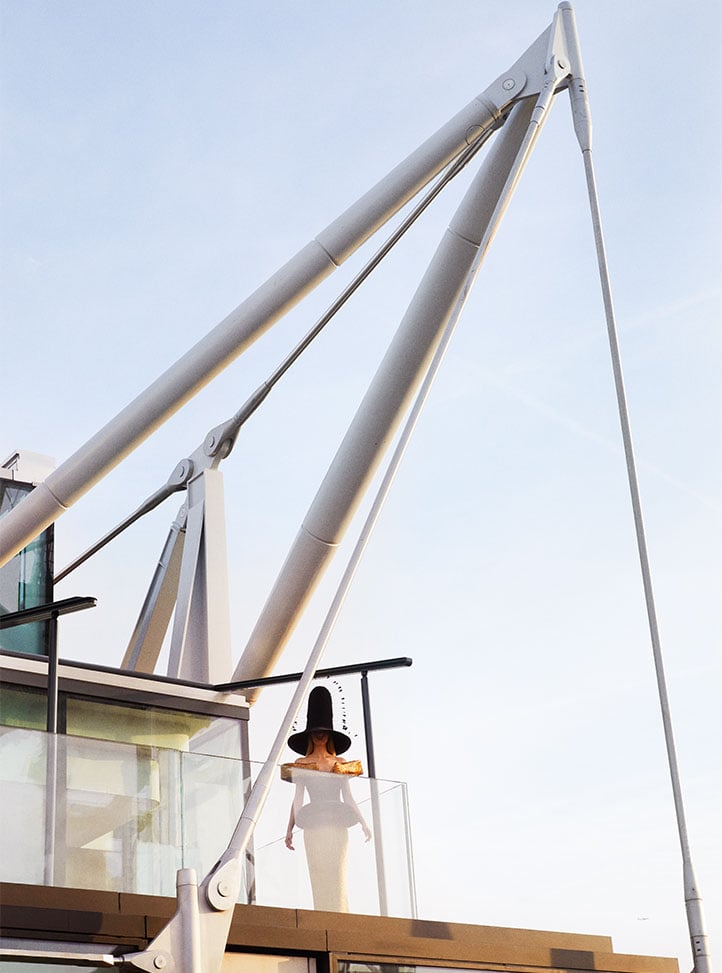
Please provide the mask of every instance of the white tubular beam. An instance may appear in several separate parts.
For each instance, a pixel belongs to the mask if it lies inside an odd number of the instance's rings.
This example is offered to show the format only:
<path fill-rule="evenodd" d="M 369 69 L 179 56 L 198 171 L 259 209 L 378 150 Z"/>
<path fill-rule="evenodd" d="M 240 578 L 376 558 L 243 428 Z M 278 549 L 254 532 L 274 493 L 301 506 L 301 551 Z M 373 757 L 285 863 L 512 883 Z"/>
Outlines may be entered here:
<path fill-rule="evenodd" d="M 223 479 L 220 470 L 205 470 L 188 485 L 188 515 L 167 673 L 170 677 L 214 684 L 228 681 L 231 669 L 230 620 Z"/>
<path fill-rule="evenodd" d="M 148 591 L 120 668 L 138 672 L 153 673 L 155 668 L 176 602 L 184 547 L 187 510 L 185 504 L 171 526 Z"/>
<path fill-rule="evenodd" d="M 701 896 L 693 866 L 670 706 L 642 507 L 640 490 L 621 360 L 617 328 L 592 155 L 592 121 L 573 10 L 567 1 L 559 6 L 564 22 L 572 69 L 570 93 L 575 131 L 583 156 L 612 365 L 642 579 L 666 749 L 682 858 L 684 897 L 694 965 L 693 973 L 711 973 L 712 969 Z"/>
<path fill-rule="evenodd" d="M 467 193 L 439 247 L 317 493 L 232 678 L 251 679 L 268 675 L 356 510 L 360 500 L 425 373 L 445 327 L 458 300 L 501 197 L 527 131 L 535 105 L 533 98 L 517 106 L 493 145 L 485 163 Z"/>
<path fill-rule="evenodd" d="M 73 504 L 275 322 L 348 257 L 471 142 L 495 125 L 520 95 L 538 92 L 543 84 L 544 55 L 550 33 L 548 28 L 515 64 L 313 240 L 64 463 L 13 510 L 0 523 L 0 567 Z"/>

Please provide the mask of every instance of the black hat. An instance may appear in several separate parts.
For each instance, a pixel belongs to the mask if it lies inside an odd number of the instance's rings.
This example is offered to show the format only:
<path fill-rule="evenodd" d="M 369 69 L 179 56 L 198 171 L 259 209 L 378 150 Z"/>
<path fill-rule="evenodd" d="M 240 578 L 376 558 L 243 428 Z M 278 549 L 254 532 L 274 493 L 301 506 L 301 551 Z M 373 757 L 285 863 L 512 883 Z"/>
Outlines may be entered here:
<path fill-rule="evenodd" d="M 308 701 L 306 730 L 291 735 L 288 740 L 288 746 L 298 754 L 307 755 L 309 734 L 315 730 L 322 730 L 328 732 L 332 737 L 336 754 L 341 754 L 348 750 L 351 745 L 351 739 L 342 732 L 333 729 L 333 718 L 331 694 L 328 689 L 322 686 L 317 686 L 311 691 Z"/>

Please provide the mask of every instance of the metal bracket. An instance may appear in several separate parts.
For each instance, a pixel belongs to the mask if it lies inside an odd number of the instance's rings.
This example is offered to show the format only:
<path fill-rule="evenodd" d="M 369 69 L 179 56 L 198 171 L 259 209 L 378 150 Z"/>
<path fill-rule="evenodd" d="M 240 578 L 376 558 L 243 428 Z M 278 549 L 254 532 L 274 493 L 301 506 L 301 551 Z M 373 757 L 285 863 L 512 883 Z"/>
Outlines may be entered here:
<path fill-rule="evenodd" d="M 222 866 L 198 887 L 195 869 L 184 869 L 177 872 L 177 912 L 146 951 L 124 955 L 121 959 L 122 965 L 148 973 L 208 973 L 220 970 L 234 909 L 240 889 L 240 868 L 235 861 Z M 218 906 L 211 905 L 211 897 L 220 902 Z"/>
<path fill-rule="evenodd" d="M 234 859 L 223 864 L 209 876 L 208 881 L 204 884 L 205 894 L 209 904 L 218 911 L 223 911 L 234 906 L 238 900 L 242 881 L 242 873 L 240 863 Z"/>

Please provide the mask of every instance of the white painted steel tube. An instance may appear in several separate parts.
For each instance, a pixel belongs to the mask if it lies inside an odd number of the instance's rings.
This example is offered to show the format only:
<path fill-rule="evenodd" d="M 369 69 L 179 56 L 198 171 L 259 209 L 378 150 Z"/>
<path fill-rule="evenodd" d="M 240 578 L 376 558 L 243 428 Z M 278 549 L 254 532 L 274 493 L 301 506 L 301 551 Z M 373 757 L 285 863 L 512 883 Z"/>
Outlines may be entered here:
<path fill-rule="evenodd" d="M 583 69 L 575 18 L 570 2 L 562 2 L 559 7 L 564 20 L 567 44 L 571 60 L 572 73 L 570 96 L 575 131 L 583 157 L 597 258 L 627 472 L 655 672 L 682 859 L 684 897 L 694 966 L 693 973 L 711 973 L 712 968 L 701 895 L 693 867 L 682 790 L 656 607 L 636 463 L 622 366 L 617 327 L 592 154 L 592 120 Z"/>
<path fill-rule="evenodd" d="M 485 163 L 467 193 L 439 247 L 317 493 L 237 667 L 233 679 L 253 679 L 269 674 L 349 523 L 429 364 L 445 327 L 460 296 L 525 137 L 534 106 L 534 99 L 517 106 L 493 145 Z"/>
<path fill-rule="evenodd" d="M 0 525 L 0 567 L 64 512 L 306 294 L 315 287 L 452 160 L 460 150 L 497 122 L 500 116 L 499 105 L 509 104 L 526 83 L 526 75 L 520 74 L 512 91 L 507 93 L 498 79 L 484 94 L 476 98 L 305 247 L 54 472 L 17 507 L 8 513 Z"/>
<path fill-rule="evenodd" d="M 197 877 L 194 868 L 179 869 L 176 876 L 177 898 L 181 920 L 179 940 L 176 958 L 182 960 L 176 967 L 176 973 L 203 973 L 203 962 Z"/>

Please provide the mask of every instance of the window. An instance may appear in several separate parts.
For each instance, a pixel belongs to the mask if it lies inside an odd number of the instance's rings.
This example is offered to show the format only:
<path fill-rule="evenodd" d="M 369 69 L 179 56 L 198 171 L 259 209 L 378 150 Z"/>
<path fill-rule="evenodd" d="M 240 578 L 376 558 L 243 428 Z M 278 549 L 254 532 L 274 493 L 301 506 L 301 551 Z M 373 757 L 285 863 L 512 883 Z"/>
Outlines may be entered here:
<path fill-rule="evenodd" d="M 0 569 L 0 615 L 48 603 L 52 600 L 53 548 L 53 530 L 52 525 Z M 47 655 L 47 635 L 49 622 L 35 622 L 0 631 L 0 648 L 10 651 L 36 655 Z M 33 489 L 32 485 L 0 478 L 0 519 L 9 512 Z"/>
<path fill-rule="evenodd" d="M 136 744 L 182 751 L 202 755 L 240 759 L 242 755 L 241 723 L 236 719 L 176 711 L 158 707 L 117 703 L 110 701 L 61 693 L 59 699 L 59 729 L 68 735 L 122 743 Z M 4 683 L 0 685 L 0 726 L 42 730 L 46 728 L 46 694 L 43 689 Z"/>
<path fill-rule="evenodd" d="M 15 686 L 4 683 L 0 685 L 0 725 L 19 728 L 45 730 L 47 723 L 47 697 L 44 690 L 21 686 Z"/>

